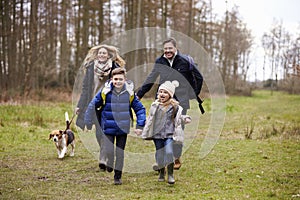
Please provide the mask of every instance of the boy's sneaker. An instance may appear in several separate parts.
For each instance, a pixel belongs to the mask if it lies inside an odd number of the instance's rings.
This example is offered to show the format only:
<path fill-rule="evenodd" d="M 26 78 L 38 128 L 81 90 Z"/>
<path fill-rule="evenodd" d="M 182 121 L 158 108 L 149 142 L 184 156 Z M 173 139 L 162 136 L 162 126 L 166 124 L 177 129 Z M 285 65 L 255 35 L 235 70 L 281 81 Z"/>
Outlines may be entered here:
<path fill-rule="evenodd" d="M 175 160 L 174 165 L 174 169 L 177 170 L 179 170 L 181 166 L 181 163 L 179 158 L 178 158 L 176 159 Z"/>
<path fill-rule="evenodd" d="M 121 185 L 122 184 L 122 180 L 120 179 L 114 179 L 114 185 Z"/>
<path fill-rule="evenodd" d="M 106 169 L 110 174 L 113 170 L 113 168 L 107 166 Z"/>
<path fill-rule="evenodd" d="M 106 170 L 106 165 L 102 163 L 99 163 L 100 172 L 105 172 Z"/>

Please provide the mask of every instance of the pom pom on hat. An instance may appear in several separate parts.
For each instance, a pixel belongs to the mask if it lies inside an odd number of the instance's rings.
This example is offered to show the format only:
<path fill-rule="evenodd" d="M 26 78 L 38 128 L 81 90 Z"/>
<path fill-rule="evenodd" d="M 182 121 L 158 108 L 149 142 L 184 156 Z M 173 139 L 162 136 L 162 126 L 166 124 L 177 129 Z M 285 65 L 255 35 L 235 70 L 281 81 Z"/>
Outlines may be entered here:
<path fill-rule="evenodd" d="M 167 81 L 160 85 L 159 90 L 162 89 L 166 90 L 171 95 L 169 96 L 173 97 L 175 92 L 175 88 L 179 86 L 179 82 L 176 80 L 172 81 L 171 83 L 171 81 Z"/>

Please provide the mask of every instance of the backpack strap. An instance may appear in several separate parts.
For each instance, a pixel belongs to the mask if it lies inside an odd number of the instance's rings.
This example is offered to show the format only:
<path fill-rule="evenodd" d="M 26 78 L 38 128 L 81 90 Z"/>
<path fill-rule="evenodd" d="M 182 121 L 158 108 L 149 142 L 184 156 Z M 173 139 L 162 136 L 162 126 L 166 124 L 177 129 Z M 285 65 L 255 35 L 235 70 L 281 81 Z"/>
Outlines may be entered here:
<path fill-rule="evenodd" d="M 189 65 L 189 70 L 191 71 L 193 70 L 193 66 L 195 66 L 194 60 L 193 59 L 190 55 L 186 54 L 183 54 L 184 59 L 186 59 L 188 61 Z M 204 115 L 205 111 L 202 105 L 203 101 L 204 100 L 199 99 L 201 98 L 197 96 L 199 95 L 196 95 L 196 100 L 197 98 L 199 108 L 201 112 L 202 115 L 203 113 Z M 192 81 L 196 82 L 196 79 L 194 74 L 192 72 L 192 74 L 194 80 Z"/>
<path fill-rule="evenodd" d="M 192 70 L 194 65 L 195 65 L 194 60 L 190 55 L 186 54 L 182 54 L 184 59 L 187 61 L 188 61 L 189 65 L 189 70 Z"/>
<path fill-rule="evenodd" d="M 106 102 L 105 103 L 106 99 L 106 96 L 109 91 L 110 93 L 111 88 L 110 83 L 112 82 L 108 81 L 106 81 L 104 86 L 101 90 L 101 97 L 103 102 L 101 107 L 97 108 L 97 110 L 99 110 L 104 106 Z"/>
<path fill-rule="evenodd" d="M 132 101 L 133 103 L 135 93 L 134 92 L 134 85 L 133 81 L 129 80 L 126 80 L 125 84 L 127 92 L 128 92 L 130 96 L 129 99 L 130 106 L 129 108 L 131 121 L 131 125 L 133 128 L 133 113 L 131 107 Z"/>

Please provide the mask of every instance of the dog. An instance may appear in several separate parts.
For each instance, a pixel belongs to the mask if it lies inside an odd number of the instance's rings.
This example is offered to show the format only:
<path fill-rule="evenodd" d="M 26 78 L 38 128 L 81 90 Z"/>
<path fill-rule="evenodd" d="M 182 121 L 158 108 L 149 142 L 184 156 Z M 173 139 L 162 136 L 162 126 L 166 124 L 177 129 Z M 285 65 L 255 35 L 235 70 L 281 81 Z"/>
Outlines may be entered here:
<path fill-rule="evenodd" d="M 74 117 L 74 115 L 70 123 L 69 121 L 68 114 L 66 111 L 65 116 L 66 120 L 66 124 L 67 126 L 65 131 L 59 130 L 54 130 L 50 133 L 49 138 L 50 141 L 53 137 L 53 142 L 55 142 L 55 145 L 57 149 L 58 157 L 58 158 L 63 159 L 67 152 L 67 148 L 69 144 L 71 147 L 71 149 L 70 156 L 74 157 L 75 147 L 75 136 L 71 129 L 70 130 L 70 125 Z"/>

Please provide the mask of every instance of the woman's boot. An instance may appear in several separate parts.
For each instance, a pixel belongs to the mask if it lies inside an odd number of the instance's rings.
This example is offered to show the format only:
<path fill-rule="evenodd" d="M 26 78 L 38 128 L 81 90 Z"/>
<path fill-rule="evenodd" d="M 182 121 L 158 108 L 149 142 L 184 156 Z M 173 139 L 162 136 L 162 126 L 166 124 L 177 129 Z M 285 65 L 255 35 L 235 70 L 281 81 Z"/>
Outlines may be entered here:
<path fill-rule="evenodd" d="M 174 163 L 172 163 L 167 166 L 168 174 L 168 183 L 170 184 L 174 184 L 175 182 L 174 176 L 173 173 Z"/>
<path fill-rule="evenodd" d="M 159 176 L 158 181 L 160 182 L 164 182 L 165 180 L 165 168 L 164 167 L 158 170 L 159 172 Z"/>

